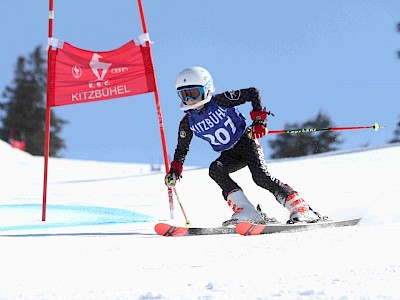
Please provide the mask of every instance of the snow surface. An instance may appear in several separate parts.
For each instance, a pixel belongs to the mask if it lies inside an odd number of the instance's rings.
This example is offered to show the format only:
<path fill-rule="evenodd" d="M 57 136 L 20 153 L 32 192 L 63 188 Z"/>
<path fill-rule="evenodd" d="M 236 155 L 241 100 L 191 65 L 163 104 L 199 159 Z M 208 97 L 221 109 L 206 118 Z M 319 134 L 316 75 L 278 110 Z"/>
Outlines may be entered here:
<path fill-rule="evenodd" d="M 168 238 L 155 235 L 153 229 L 155 222 L 169 219 L 168 199 L 162 173 L 152 173 L 149 165 L 111 163 L 57 159 L 50 159 L 49 166 L 48 207 L 46 223 L 41 221 L 41 210 L 43 175 L 43 158 L 30 156 L 0 141 L 0 250 L 0 299 L 400 299 L 400 175 L 400 144 L 379 148 L 294 159 L 276 160 L 267 165 L 274 176 L 291 185 L 318 211 L 335 219 L 363 216 L 360 226 L 248 237 L 229 235 Z M 208 176 L 208 168 L 186 169 L 177 188 L 182 204 L 193 225 L 204 226 L 218 225 L 231 215 L 218 187 Z M 271 194 L 254 185 L 248 169 L 232 174 L 253 202 L 263 204 L 264 210 L 282 221 L 287 220 L 288 212 L 276 202 Z M 179 205 L 175 202 L 175 224 L 184 225 L 184 220 Z"/>

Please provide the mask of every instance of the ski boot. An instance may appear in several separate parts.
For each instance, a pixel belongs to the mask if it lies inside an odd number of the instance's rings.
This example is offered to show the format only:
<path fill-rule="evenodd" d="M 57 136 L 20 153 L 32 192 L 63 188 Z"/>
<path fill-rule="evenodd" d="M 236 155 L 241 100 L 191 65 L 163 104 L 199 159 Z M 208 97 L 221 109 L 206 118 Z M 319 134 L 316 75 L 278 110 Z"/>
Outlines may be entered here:
<path fill-rule="evenodd" d="M 227 198 L 227 203 L 232 209 L 234 213 L 230 219 L 222 223 L 222 226 L 236 225 L 240 222 L 244 221 L 254 223 L 263 224 L 264 220 L 260 212 L 256 210 L 244 194 L 242 190 L 235 190 L 229 194 Z"/>
<path fill-rule="evenodd" d="M 295 192 L 287 197 L 285 201 L 284 205 L 290 212 L 290 219 L 286 222 L 289 224 L 293 224 L 298 222 L 313 223 L 317 222 L 322 219 L 323 219 L 320 214 L 312 210 L 305 200 L 304 200 Z"/>

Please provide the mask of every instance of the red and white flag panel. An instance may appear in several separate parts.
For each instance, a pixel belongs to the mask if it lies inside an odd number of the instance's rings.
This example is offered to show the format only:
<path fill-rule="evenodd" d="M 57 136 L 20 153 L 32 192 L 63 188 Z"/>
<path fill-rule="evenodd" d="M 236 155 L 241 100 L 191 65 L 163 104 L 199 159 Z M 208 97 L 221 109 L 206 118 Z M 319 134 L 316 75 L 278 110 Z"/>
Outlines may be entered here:
<path fill-rule="evenodd" d="M 50 107 L 106 100 L 151 92 L 155 90 L 155 86 L 154 73 L 151 60 L 149 47 L 137 46 L 134 41 L 130 41 L 118 49 L 106 52 L 96 52 L 80 49 L 64 42 L 62 47 L 55 49 L 49 48 L 48 58 L 49 60 L 49 75 L 48 104 Z"/>

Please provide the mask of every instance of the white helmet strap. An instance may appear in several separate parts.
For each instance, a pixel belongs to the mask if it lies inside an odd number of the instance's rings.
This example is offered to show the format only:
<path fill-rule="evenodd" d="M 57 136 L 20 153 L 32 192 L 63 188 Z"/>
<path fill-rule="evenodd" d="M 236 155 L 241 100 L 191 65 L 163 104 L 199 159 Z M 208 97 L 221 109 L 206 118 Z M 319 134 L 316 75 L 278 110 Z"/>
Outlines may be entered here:
<path fill-rule="evenodd" d="M 207 98 L 198 102 L 194 104 L 189 106 L 190 105 L 187 105 L 182 102 L 180 104 L 180 109 L 186 111 L 186 110 L 195 109 L 209 102 L 211 100 L 208 97 Z"/>

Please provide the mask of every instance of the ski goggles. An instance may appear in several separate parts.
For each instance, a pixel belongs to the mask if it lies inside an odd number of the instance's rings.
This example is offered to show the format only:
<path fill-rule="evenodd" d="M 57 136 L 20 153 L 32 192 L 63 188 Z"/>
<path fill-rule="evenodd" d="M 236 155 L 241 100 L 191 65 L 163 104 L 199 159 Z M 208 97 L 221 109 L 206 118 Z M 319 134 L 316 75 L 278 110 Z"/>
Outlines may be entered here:
<path fill-rule="evenodd" d="M 179 97 L 185 105 L 188 100 L 194 101 L 198 100 L 204 93 L 205 91 L 204 87 L 200 86 L 186 86 L 188 87 L 179 88 L 177 91 Z"/>

